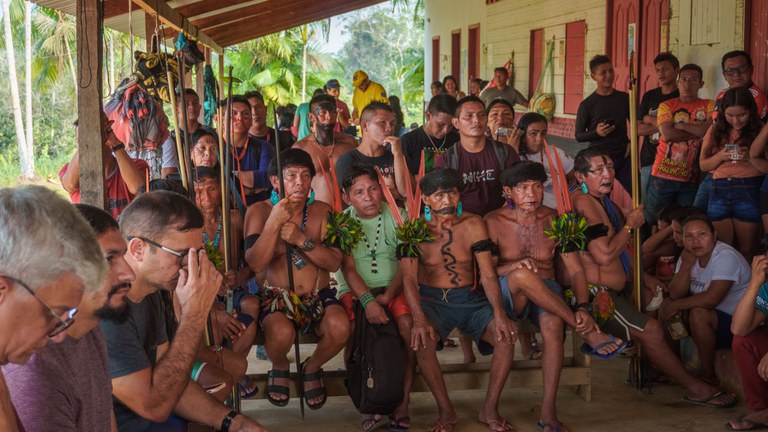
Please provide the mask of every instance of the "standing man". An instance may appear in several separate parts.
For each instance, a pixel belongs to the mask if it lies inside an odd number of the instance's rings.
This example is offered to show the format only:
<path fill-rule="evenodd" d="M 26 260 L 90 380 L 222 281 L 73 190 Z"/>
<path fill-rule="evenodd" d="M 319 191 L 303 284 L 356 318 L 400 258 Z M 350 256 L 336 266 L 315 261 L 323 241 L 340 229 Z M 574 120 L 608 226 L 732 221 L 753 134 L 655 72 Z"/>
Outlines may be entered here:
<path fill-rule="evenodd" d="M 120 218 L 120 230 L 128 241 L 126 260 L 137 277 L 127 295 L 131 313 L 126 322 L 102 321 L 100 325 L 107 342 L 114 408 L 118 426 L 121 432 L 170 431 L 186 431 L 187 420 L 230 431 L 265 431 L 258 423 L 227 408 L 211 396 L 197 383 L 189 379 L 204 327 L 215 295 L 222 283 L 222 277 L 210 261 L 202 246 L 203 216 L 193 203 L 183 196 L 172 192 L 159 191 L 141 194 Z M 175 293 L 182 312 L 178 323 L 173 312 L 164 307 L 159 290 Z M 169 341 L 166 322 L 176 327 L 174 337 Z"/>
<path fill-rule="evenodd" d="M 309 154 L 315 166 L 316 175 L 312 178 L 312 190 L 316 199 L 329 204 L 333 202 L 332 198 L 340 189 L 340 184 L 330 184 L 330 169 L 333 164 L 334 168 L 338 160 L 345 154 L 357 147 L 357 141 L 352 137 L 341 132 L 336 132 L 337 118 L 337 101 L 329 94 L 314 96 L 309 103 L 310 111 L 309 115 L 313 128 L 313 133 L 296 143 L 293 147 L 303 150 Z M 337 181 L 341 182 L 341 177 L 337 177 Z"/>
<path fill-rule="evenodd" d="M 631 170 L 629 157 L 627 121 L 629 117 L 629 95 L 614 88 L 615 73 L 610 58 L 604 55 L 596 55 L 589 62 L 590 76 L 597 84 L 595 91 L 581 102 L 578 108 L 575 126 L 575 137 L 578 142 L 583 142 L 600 147 L 611 157 L 616 173 L 615 177 L 631 196 Z"/>
<path fill-rule="evenodd" d="M 0 248 L 0 329 L 0 365 L 26 363 L 34 353 L 41 351 L 49 341 L 55 343 L 62 342 L 66 336 L 64 332 L 73 324 L 77 310 L 84 293 L 89 295 L 103 285 L 108 268 L 93 231 L 78 213 L 74 207 L 52 190 L 39 186 L 29 186 L 16 189 L 0 189 Z M 4 375 L 0 369 L 0 430 L 11 432 L 23 431 L 24 427 L 14 408 Z"/>
<path fill-rule="evenodd" d="M 111 319 L 120 323 L 129 317 L 129 310 L 125 298 L 135 277 L 133 271 L 124 258 L 127 248 L 116 221 L 107 212 L 93 206 L 78 204 L 77 209 L 95 231 L 99 245 L 108 265 L 107 277 L 101 288 L 85 294 L 78 306 L 77 319 L 68 330 L 62 344 L 49 344 L 24 365 L 6 365 L 3 369 L 14 402 L 26 430 L 45 432 L 102 432 L 116 429 L 111 399 L 112 389 L 108 366 L 107 344 L 99 327 L 100 319 Z"/>
<path fill-rule="evenodd" d="M 452 121 L 455 128 L 459 131 L 460 141 L 444 153 L 437 161 L 436 166 L 452 168 L 458 171 L 464 183 L 461 199 L 462 210 L 481 216 L 501 207 L 505 203 L 501 182 L 501 173 L 519 159 L 516 151 L 510 146 L 487 138 L 485 133 L 488 119 L 483 101 L 473 96 L 467 96 L 458 102 L 455 115 Z"/>
<path fill-rule="evenodd" d="M 269 142 L 252 138 L 249 134 L 252 124 L 251 106 L 245 96 L 235 95 L 231 97 L 232 113 L 232 131 L 231 135 L 233 142 L 229 143 L 233 158 L 233 168 L 244 189 L 235 191 L 235 193 L 244 193 L 246 204 L 249 205 L 267 198 L 270 185 L 267 174 L 268 167 L 275 154 L 272 146 Z M 230 124 L 229 118 L 225 117 L 225 128 Z"/>
<path fill-rule="evenodd" d="M 702 140 L 704 135 L 712 123 L 711 117 L 715 102 L 710 99 L 700 99 L 697 92 L 705 85 L 702 80 L 703 70 L 696 64 L 686 64 L 680 69 L 678 82 L 680 97 L 663 102 L 659 105 L 657 117 L 658 127 L 661 133 L 649 181 L 648 195 L 644 198 L 645 206 L 645 220 L 655 225 L 658 211 L 670 204 L 676 204 L 685 207 L 693 204 L 698 186 L 699 174 L 698 163 Z"/>
<path fill-rule="evenodd" d="M 509 77 L 509 71 L 504 67 L 498 67 L 494 69 L 493 86 L 487 88 L 480 93 L 480 98 L 487 107 L 494 99 L 500 98 L 505 100 L 513 106 L 519 104 L 527 107 L 528 102 L 522 94 L 514 88 L 508 85 Z"/>
<path fill-rule="evenodd" d="M 337 178 L 343 179 L 352 163 L 363 163 L 376 166 L 385 179 L 387 185 L 396 199 L 407 197 L 411 191 L 407 191 L 406 184 L 406 176 L 410 176 L 403 153 L 401 140 L 395 134 L 396 130 L 394 129 L 395 117 L 392 109 L 387 103 L 377 102 L 372 102 L 363 109 L 360 120 L 361 129 L 363 133 L 361 142 L 359 146 L 341 156 L 336 163 L 336 172 Z"/>
<path fill-rule="evenodd" d="M 425 172 L 431 171 L 435 165 L 435 158 L 443 153 L 460 139 L 459 134 L 455 131 L 452 120 L 456 110 L 457 100 L 449 95 L 441 93 L 432 97 L 429 102 L 425 115 L 426 123 L 421 127 L 404 134 L 401 139 L 409 170 L 414 176 L 418 173 L 421 161 L 422 149 L 425 155 Z"/>
<path fill-rule="evenodd" d="M 324 89 L 326 93 L 334 98 L 335 100 L 338 117 L 336 125 L 334 128 L 334 132 L 341 133 L 350 127 L 351 114 L 347 104 L 339 98 L 340 94 L 340 82 L 336 79 L 331 79 L 325 84 Z"/>
<path fill-rule="evenodd" d="M 281 148 L 279 150 L 275 148 L 277 142 L 275 129 L 267 125 L 267 108 L 263 97 L 261 93 L 257 91 L 251 91 L 244 94 L 251 107 L 252 124 L 249 130 L 249 136 L 262 141 L 266 141 L 270 143 L 275 151 L 281 151 L 285 149 L 290 148 L 294 141 L 290 132 L 281 130 L 279 135 Z"/>
<path fill-rule="evenodd" d="M 584 215 L 592 231 L 582 258 L 591 294 L 606 293 L 615 305 L 615 311 L 599 323 L 602 331 L 627 340 L 635 340 L 642 345 L 643 351 L 657 369 L 685 387 L 689 393 L 682 400 L 687 403 L 715 408 L 726 408 L 735 405 L 739 398 L 690 375 L 665 341 L 664 330 L 658 320 L 651 318 L 637 310 L 630 300 L 631 292 L 626 287 L 631 268 L 627 247 L 631 237 L 644 222 L 642 205 L 633 210 L 624 218 L 619 209 L 609 198 L 615 174 L 613 163 L 605 150 L 597 145 L 580 151 L 575 158 L 575 176 L 581 187 L 574 186 L 572 194 L 574 209 Z"/>
<path fill-rule="evenodd" d="M 293 118 L 293 124 L 291 128 L 291 133 L 297 140 L 301 140 L 308 135 L 311 134 L 311 123 L 309 117 L 309 102 L 304 102 L 297 107 Z M 312 97 L 320 95 L 324 93 L 322 89 L 318 88 L 313 91 Z"/>
<path fill-rule="evenodd" d="M 672 53 L 666 52 L 658 55 L 654 58 L 654 70 L 659 83 L 659 87 L 647 91 L 642 97 L 637 114 L 638 125 L 637 123 L 638 136 L 645 136 L 640 151 L 641 178 L 640 182 L 641 190 L 641 195 L 645 200 L 648 182 L 651 174 L 651 168 L 655 159 L 660 134 L 657 124 L 657 111 L 660 103 L 680 96 L 677 84 L 677 76 L 680 68 L 678 59 Z"/>
<path fill-rule="evenodd" d="M 505 315 L 499 284 L 491 254 L 496 246 L 489 239 L 485 225 L 480 217 L 462 211 L 459 205 L 463 184 L 460 173 L 452 169 L 435 169 L 423 177 L 420 182 L 428 229 L 435 241 L 420 243 L 421 258 L 404 257 L 400 264 L 403 275 L 406 299 L 413 316 L 413 328 L 411 332 L 411 348 L 415 351 L 420 370 L 438 405 L 439 417 L 428 430 L 432 432 L 451 432 L 458 422 L 458 417 L 448 394 L 436 354 L 437 343 L 446 338 L 454 328 L 458 328 L 477 343 L 481 353 L 485 355 L 493 354 L 485 401 L 477 419 L 488 426 L 492 432 L 514 432 L 514 427 L 498 413 L 499 398 L 511 368 L 517 328 Z M 479 283 L 484 287 L 484 295 L 475 289 Z M 477 277 L 475 262 L 480 267 Z"/>
<path fill-rule="evenodd" d="M 132 159 L 127 152 L 123 143 L 118 140 L 111 128 L 112 122 L 103 115 L 103 134 L 105 141 L 102 147 L 103 169 L 105 184 L 105 207 L 114 218 L 118 218 L 121 213 L 128 205 L 136 194 L 139 187 L 145 183 L 146 172 L 150 169 L 148 163 L 141 159 Z M 69 194 L 71 202 L 75 204 L 80 203 L 80 164 L 79 151 L 77 149 L 70 162 L 64 165 L 59 172 L 59 176 L 62 186 Z M 79 141 L 78 123 L 76 120 L 76 141 Z"/>
<path fill-rule="evenodd" d="M 177 154 L 176 139 L 176 134 L 181 133 L 181 142 L 184 143 L 186 131 L 190 138 L 198 129 L 202 127 L 198 120 L 202 106 L 198 95 L 193 89 L 187 88 L 184 93 L 185 99 L 185 106 L 181 106 L 181 98 L 175 94 L 177 101 L 176 105 L 177 117 L 179 124 L 169 135 L 162 145 L 162 168 L 161 172 L 163 178 L 170 174 L 179 174 L 179 155 Z M 182 125 L 184 110 L 186 110 L 187 121 L 186 125 Z M 184 128 L 178 131 L 179 126 Z M 195 145 L 192 142 L 190 146 Z"/>
<path fill-rule="evenodd" d="M 352 81 L 352 85 L 354 88 L 353 101 L 352 124 L 359 125 L 361 120 L 363 110 L 371 103 L 376 101 L 388 104 L 388 100 L 386 91 L 382 85 L 369 79 L 367 73 L 362 70 L 358 70 L 353 74 Z"/>

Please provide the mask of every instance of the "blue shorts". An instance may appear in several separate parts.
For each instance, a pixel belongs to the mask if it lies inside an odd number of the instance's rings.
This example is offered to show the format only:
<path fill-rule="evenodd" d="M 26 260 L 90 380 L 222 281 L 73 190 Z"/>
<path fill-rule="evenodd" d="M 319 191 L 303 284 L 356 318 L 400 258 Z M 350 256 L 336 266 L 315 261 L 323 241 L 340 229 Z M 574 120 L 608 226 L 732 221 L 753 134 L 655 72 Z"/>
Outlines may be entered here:
<path fill-rule="evenodd" d="M 242 290 L 237 290 L 233 292 L 233 304 L 234 308 L 237 312 L 237 319 L 247 327 L 254 322 L 254 317 L 244 313 L 240 309 L 240 304 L 244 297 L 252 294 Z M 221 296 L 217 296 L 217 301 L 224 304 L 226 307 L 226 297 Z"/>
<path fill-rule="evenodd" d="M 755 223 L 761 223 L 761 216 L 759 200 L 759 192 L 764 176 L 745 178 L 732 178 L 714 179 L 710 190 L 707 214 L 712 222 L 728 219 L 734 219 L 742 222 Z"/>
<path fill-rule="evenodd" d="M 465 334 L 471 337 L 476 343 L 481 354 L 488 355 L 492 353 L 492 346 L 481 341 L 481 336 L 494 316 L 492 307 L 485 296 L 469 287 L 446 289 L 433 288 L 425 285 L 420 285 L 420 303 L 425 316 L 438 333 L 441 339 L 446 339 L 454 328 L 458 328 Z"/>
<path fill-rule="evenodd" d="M 661 178 L 651 175 L 648 184 L 647 195 L 642 196 L 645 206 L 645 219 L 651 224 L 656 224 L 658 211 L 670 204 L 675 204 L 684 207 L 693 205 L 698 189 L 698 184 L 696 183 L 671 180 Z"/>
<path fill-rule="evenodd" d="M 715 310 L 717 316 L 716 339 L 717 347 L 725 349 L 731 349 L 733 339 L 733 335 L 731 331 L 732 315 L 726 313 L 716 308 Z"/>
<path fill-rule="evenodd" d="M 508 285 L 507 275 L 498 278 L 501 289 L 503 306 L 508 317 L 514 321 L 521 321 L 527 319 L 539 329 L 539 318 L 540 314 L 546 312 L 545 310 L 531 301 L 527 302 L 523 311 L 521 314 L 515 314 L 513 300 Z M 542 280 L 549 290 L 560 298 L 563 298 L 563 288 L 554 280 L 544 279 Z"/>
<path fill-rule="evenodd" d="M 145 432 L 186 432 L 189 425 L 189 422 L 173 414 L 171 414 L 165 422 L 161 423 L 151 423 L 149 427 Z"/>

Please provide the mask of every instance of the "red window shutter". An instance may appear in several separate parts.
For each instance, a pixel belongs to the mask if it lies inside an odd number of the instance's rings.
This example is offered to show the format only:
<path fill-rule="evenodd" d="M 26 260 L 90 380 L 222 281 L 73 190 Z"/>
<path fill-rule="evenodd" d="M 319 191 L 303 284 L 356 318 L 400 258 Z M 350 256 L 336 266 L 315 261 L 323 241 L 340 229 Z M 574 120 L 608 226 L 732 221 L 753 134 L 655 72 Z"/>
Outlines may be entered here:
<path fill-rule="evenodd" d="M 569 114 L 576 114 L 579 104 L 583 98 L 583 94 L 585 70 L 584 62 L 585 44 L 585 21 L 577 21 L 566 24 L 566 43 L 565 76 L 564 113 Z"/>

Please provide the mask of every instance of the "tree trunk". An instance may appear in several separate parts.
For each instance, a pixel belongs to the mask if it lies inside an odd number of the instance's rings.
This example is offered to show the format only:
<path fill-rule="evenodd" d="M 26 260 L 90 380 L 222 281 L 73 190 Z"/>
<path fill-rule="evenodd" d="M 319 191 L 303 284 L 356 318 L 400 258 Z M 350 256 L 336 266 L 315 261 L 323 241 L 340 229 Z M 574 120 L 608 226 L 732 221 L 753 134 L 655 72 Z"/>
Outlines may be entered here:
<path fill-rule="evenodd" d="M 30 167 L 29 174 L 34 173 L 34 146 L 32 108 L 32 40 L 31 35 L 32 25 L 31 21 L 32 3 L 28 0 L 25 3 L 25 99 L 26 121 L 26 140 L 27 154 L 29 157 Z"/>
<path fill-rule="evenodd" d="M 306 86 L 307 62 L 307 42 L 304 42 L 303 46 L 302 61 L 302 103 L 305 103 L 306 93 L 307 95 Z"/>
<path fill-rule="evenodd" d="M 4 32 L 8 65 L 9 81 L 11 89 L 12 103 L 16 133 L 19 150 L 21 176 L 30 178 L 34 175 L 32 157 L 27 151 L 26 140 L 20 98 L 18 80 L 16 72 L 16 67 L 10 17 L 10 0 L 2 0 Z"/>
<path fill-rule="evenodd" d="M 68 39 L 65 39 L 64 42 L 66 49 L 68 60 L 69 66 L 73 81 L 75 96 L 76 96 L 78 92 L 77 77 L 74 63 L 70 46 Z M 63 20 L 61 13 L 62 12 L 58 12 L 59 18 L 61 20 Z"/>

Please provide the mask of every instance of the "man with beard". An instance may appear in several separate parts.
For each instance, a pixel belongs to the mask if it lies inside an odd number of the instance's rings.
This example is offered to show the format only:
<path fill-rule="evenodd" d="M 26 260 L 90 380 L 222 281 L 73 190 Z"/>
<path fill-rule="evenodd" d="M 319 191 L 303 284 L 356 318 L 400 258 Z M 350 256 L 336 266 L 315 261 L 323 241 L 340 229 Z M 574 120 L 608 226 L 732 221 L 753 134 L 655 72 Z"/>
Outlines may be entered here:
<path fill-rule="evenodd" d="M 115 429 L 111 397 L 111 386 L 108 366 L 106 341 L 98 325 L 101 318 L 121 322 L 126 320 L 129 312 L 125 298 L 135 274 L 125 260 L 126 244 L 120 233 L 118 224 L 107 212 L 92 206 L 78 204 L 77 208 L 96 233 L 97 239 L 109 267 L 107 277 L 102 288 L 84 295 L 78 307 L 77 319 L 67 331 L 67 336 L 61 344 L 49 344 L 24 365 L 6 365 L 4 370 L 13 401 L 18 408 L 18 413 L 27 431 L 101 432 Z"/>
<path fill-rule="evenodd" d="M 269 142 L 274 149 L 277 145 L 276 130 L 267 125 L 267 108 L 265 104 L 264 99 L 261 93 L 257 91 L 251 91 L 244 94 L 251 107 L 252 121 L 252 125 L 249 131 L 249 136 L 260 140 Z M 280 131 L 279 135 L 280 145 L 280 151 L 290 148 L 294 141 L 293 137 L 289 131 Z"/>
<path fill-rule="evenodd" d="M 126 322 L 101 321 L 100 325 L 107 341 L 114 407 L 117 424 L 121 432 L 165 431 L 187 430 L 186 420 L 230 431 L 265 431 L 258 423 L 227 408 L 205 392 L 201 386 L 189 379 L 205 323 L 215 295 L 222 283 L 222 277 L 209 260 L 202 246 L 203 216 L 193 203 L 184 197 L 173 192 L 157 191 L 141 195 L 125 210 L 120 220 L 121 232 L 128 241 L 125 259 L 137 277 L 126 297 L 132 309 Z M 167 340 L 166 319 L 174 312 L 163 306 L 159 291 L 175 292 L 182 311 L 172 341 Z"/>
<path fill-rule="evenodd" d="M 350 326 L 348 318 L 336 295 L 336 289 L 330 287 L 330 272 L 338 271 L 343 256 L 338 248 L 326 246 L 323 242 L 327 229 L 326 220 L 331 209 L 328 204 L 313 199 L 310 195 L 311 182 L 315 174 L 314 165 L 308 153 L 292 148 L 281 153 L 282 172 L 278 172 L 276 161 L 270 164 L 270 179 L 275 189 L 270 200 L 251 206 L 246 214 L 245 230 L 246 240 L 246 261 L 255 273 L 265 272 L 266 280 L 260 294 L 262 311 L 259 318 L 265 337 L 265 348 L 273 368 L 268 372 L 267 399 L 276 406 L 286 406 L 289 400 L 289 362 L 287 354 L 291 350 L 296 330 L 317 334 L 321 338 L 311 356 L 299 368 L 300 380 L 304 385 L 304 398 L 310 409 L 317 410 L 326 403 L 327 393 L 322 380 L 322 366 L 342 350 L 349 336 Z M 289 283 L 289 275 L 286 263 L 286 252 L 291 261 L 293 287 Z M 285 189 L 283 199 L 278 198 L 281 175 Z"/>
<path fill-rule="evenodd" d="M 360 121 L 361 129 L 363 133 L 360 145 L 340 157 L 336 163 L 336 174 L 338 179 L 343 179 L 350 166 L 355 163 L 369 164 L 377 167 L 383 176 L 388 187 L 396 199 L 408 196 L 405 177 L 410 175 L 403 153 L 402 141 L 395 134 L 396 130 L 394 129 L 395 117 L 393 110 L 387 103 L 377 102 L 372 102 L 362 110 Z"/>
<path fill-rule="evenodd" d="M 476 342 L 482 355 L 493 353 L 484 405 L 477 419 L 494 432 L 512 432 L 515 428 L 498 414 L 498 406 L 500 395 L 512 365 L 516 327 L 505 314 L 499 284 L 491 254 L 496 247 L 490 239 L 482 219 L 476 215 L 462 212 L 459 201 L 463 184 L 460 174 L 454 169 L 435 169 L 423 177 L 420 182 L 425 208 L 424 218 L 434 241 L 420 243 L 421 258 L 403 258 L 400 263 L 407 303 L 412 312 L 411 348 L 415 351 L 419 367 L 438 405 L 439 416 L 436 422 L 428 428 L 427 432 L 452 432 L 459 420 L 457 414 L 449 398 L 436 353 L 437 344 L 457 327 Z M 485 294 L 475 289 L 481 283 Z"/>
<path fill-rule="evenodd" d="M 338 190 L 340 185 L 329 184 L 331 165 L 335 166 L 340 157 L 357 147 L 357 141 L 352 137 L 340 132 L 335 132 L 334 128 L 337 123 L 337 108 L 335 99 L 331 95 L 323 94 L 312 98 L 309 103 L 309 117 L 314 129 L 313 133 L 298 141 L 293 147 L 303 150 L 311 156 L 315 169 L 316 174 L 313 178 L 312 185 L 316 200 L 332 203 L 332 196 L 338 192 L 329 190 L 329 186 Z M 341 181 L 341 177 L 337 177 L 337 181 Z"/>
<path fill-rule="evenodd" d="M 554 261 L 558 253 L 571 282 L 578 304 L 586 304 L 588 297 L 586 278 L 577 249 L 563 252 L 562 246 L 544 234 L 544 229 L 550 226 L 557 213 L 554 209 L 542 205 L 544 184 L 548 177 L 542 164 L 531 161 L 520 161 L 502 173 L 501 180 L 509 205 L 487 214 L 485 218 L 491 240 L 499 245 L 499 260 L 497 270 L 505 309 L 509 317 L 514 320 L 529 319 L 541 331 L 544 342 L 542 361 L 543 391 L 539 428 L 547 432 L 566 431 L 557 416 L 556 401 L 559 379 L 563 364 L 563 322 L 576 330 L 588 344 L 590 353 L 601 358 L 612 358 L 619 354 L 622 341 L 600 333 L 591 316 L 584 306 L 572 312 L 564 301 L 561 287 L 556 280 Z"/>
<path fill-rule="evenodd" d="M 418 174 L 423 150 L 425 157 L 425 173 L 434 169 L 436 156 L 442 154 L 450 147 L 459 141 L 459 135 L 454 129 L 452 121 L 456 109 L 457 101 L 453 96 L 442 93 L 431 97 L 425 114 L 426 122 L 422 127 L 407 133 L 402 136 L 403 149 L 406 156 L 409 170 L 414 175 Z"/>
<path fill-rule="evenodd" d="M 229 143 L 233 158 L 233 168 L 241 184 L 236 193 L 244 194 L 247 206 L 265 199 L 269 196 L 268 190 L 270 186 L 267 174 L 269 164 L 275 154 L 272 146 L 269 142 L 256 139 L 248 135 L 252 125 L 251 105 L 243 95 L 234 95 L 231 99 L 232 112 L 231 131 L 232 143 Z M 225 127 L 230 124 L 230 119 L 226 118 Z"/>
<path fill-rule="evenodd" d="M 609 198 L 615 175 L 615 168 L 607 150 L 596 145 L 579 151 L 574 162 L 575 175 L 580 187 L 573 186 L 572 197 L 574 209 L 584 215 L 592 233 L 587 240 L 587 246 L 582 258 L 591 294 L 607 293 L 615 306 L 615 311 L 610 316 L 603 316 L 599 324 L 602 331 L 620 337 L 625 340 L 636 340 L 643 346 L 643 352 L 657 369 L 687 389 L 688 395 L 683 398 L 683 402 L 715 408 L 728 408 L 739 402 L 737 397 L 690 375 L 665 341 L 663 328 L 658 320 L 648 317 L 635 308 L 631 299 L 631 286 L 627 287 L 628 277 L 631 273 L 630 262 L 627 246 L 633 234 L 644 222 L 642 205 L 634 209 L 624 218 L 619 209 Z"/>

